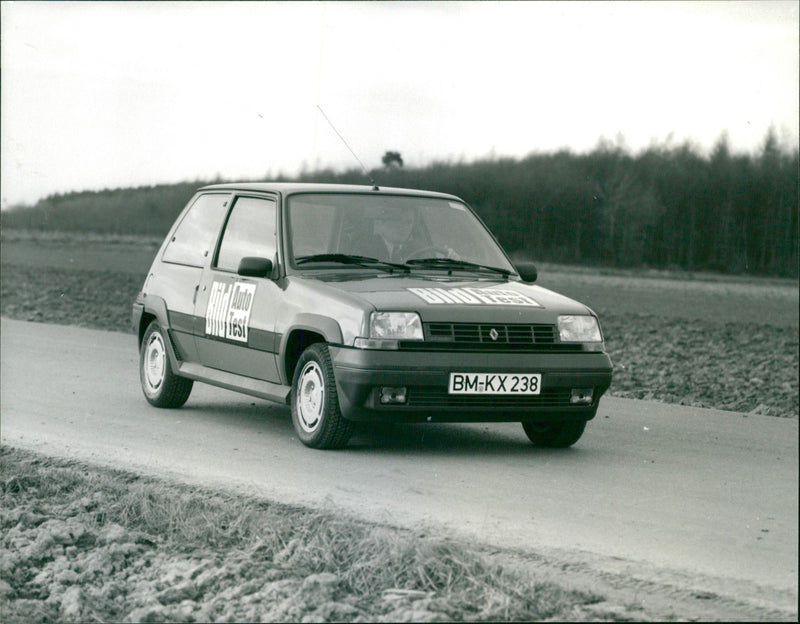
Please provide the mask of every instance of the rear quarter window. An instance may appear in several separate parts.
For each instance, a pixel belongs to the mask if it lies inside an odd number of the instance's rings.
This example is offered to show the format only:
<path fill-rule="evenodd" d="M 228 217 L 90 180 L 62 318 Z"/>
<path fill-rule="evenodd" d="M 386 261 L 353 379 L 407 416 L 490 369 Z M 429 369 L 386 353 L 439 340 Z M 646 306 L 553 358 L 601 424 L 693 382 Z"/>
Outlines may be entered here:
<path fill-rule="evenodd" d="M 186 213 L 170 239 L 162 257 L 163 262 L 202 267 L 206 259 L 212 252 L 230 200 L 230 194 L 203 194 L 198 197 Z"/>

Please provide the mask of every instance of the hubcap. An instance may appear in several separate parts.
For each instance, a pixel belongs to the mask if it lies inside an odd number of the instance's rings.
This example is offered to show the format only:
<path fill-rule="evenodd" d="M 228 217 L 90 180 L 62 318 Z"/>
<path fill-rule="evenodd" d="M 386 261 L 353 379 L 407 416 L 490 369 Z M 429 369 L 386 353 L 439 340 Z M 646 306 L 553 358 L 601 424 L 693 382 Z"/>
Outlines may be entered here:
<path fill-rule="evenodd" d="M 298 421 L 303 430 L 309 433 L 313 432 L 319 425 L 324 409 L 325 392 L 324 387 L 324 379 L 320 368 L 316 362 L 308 362 L 301 371 L 298 384 L 297 405 Z"/>
<path fill-rule="evenodd" d="M 146 388 L 151 395 L 157 393 L 163 384 L 166 367 L 166 352 L 163 340 L 159 333 L 152 333 L 146 346 L 145 355 L 143 364 L 144 379 Z"/>

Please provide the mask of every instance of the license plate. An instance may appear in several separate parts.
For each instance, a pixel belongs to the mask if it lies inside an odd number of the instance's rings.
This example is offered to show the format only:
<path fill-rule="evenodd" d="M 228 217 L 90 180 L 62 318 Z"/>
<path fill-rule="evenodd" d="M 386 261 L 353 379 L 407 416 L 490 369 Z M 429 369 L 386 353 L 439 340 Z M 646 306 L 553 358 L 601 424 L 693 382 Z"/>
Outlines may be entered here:
<path fill-rule="evenodd" d="M 541 393 L 541 374 L 487 373 L 450 373 L 448 393 L 451 394 L 517 395 L 536 395 Z"/>

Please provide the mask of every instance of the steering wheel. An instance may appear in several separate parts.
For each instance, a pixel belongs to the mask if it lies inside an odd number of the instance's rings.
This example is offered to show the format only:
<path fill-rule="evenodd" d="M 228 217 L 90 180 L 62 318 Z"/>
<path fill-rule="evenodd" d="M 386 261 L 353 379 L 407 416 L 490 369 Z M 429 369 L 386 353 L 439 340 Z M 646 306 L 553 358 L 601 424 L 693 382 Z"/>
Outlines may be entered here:
<path fill-rule="evenodd" d="M 450 250 L 445 248 L 432 246 L 428 246 L 415 250 L 406 256 L 406 261 L 413 259 L 420 258 L 437 257 L 446 258 L 450 257 Z"/>

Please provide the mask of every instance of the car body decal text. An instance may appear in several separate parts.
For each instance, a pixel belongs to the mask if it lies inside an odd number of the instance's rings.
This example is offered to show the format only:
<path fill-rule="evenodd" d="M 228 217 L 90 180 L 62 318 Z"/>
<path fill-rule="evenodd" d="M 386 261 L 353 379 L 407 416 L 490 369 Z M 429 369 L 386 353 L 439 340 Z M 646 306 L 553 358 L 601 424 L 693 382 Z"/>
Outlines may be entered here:
<path fill-rule="evenodd" d="M 256 285 L 244 282 L 220 282 L 214 281 L 212 285 L 206 312 L 206 319 L 205 334 L 246 343 L 248 339 L 248 326 L 256 289 Z"/>
<path fill-rule="evenodd" d="M 487 305 L 508 305 L 542 307 L 539 303 L 529 297 L 511 289 L 485 288 L 474 288 L 465 287 L 461 288 L 408 288 L 408 290 L 428 303 L 433 305 L 446 304 Z"/>

